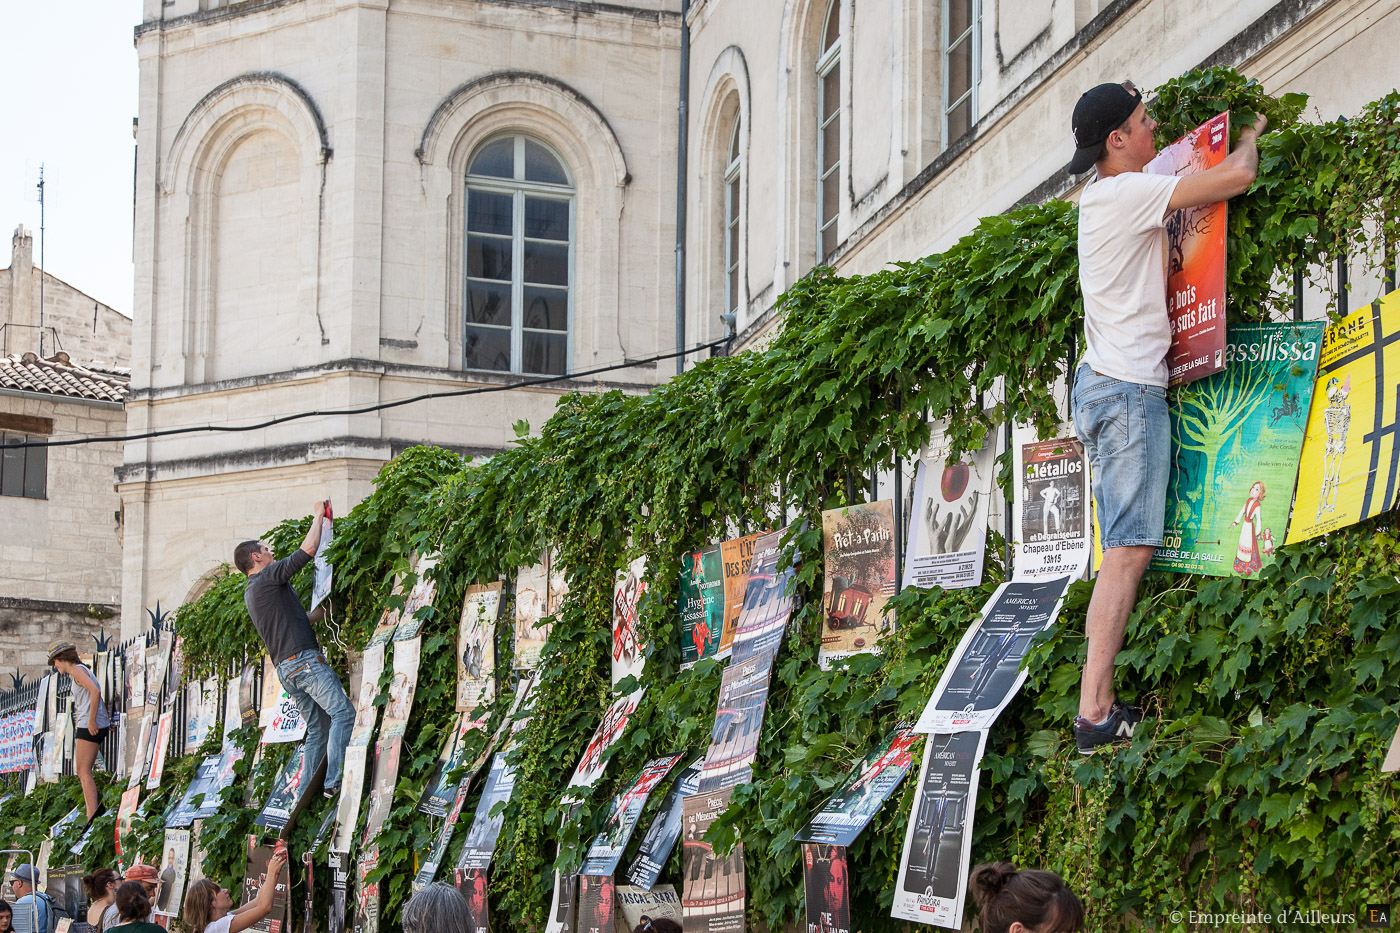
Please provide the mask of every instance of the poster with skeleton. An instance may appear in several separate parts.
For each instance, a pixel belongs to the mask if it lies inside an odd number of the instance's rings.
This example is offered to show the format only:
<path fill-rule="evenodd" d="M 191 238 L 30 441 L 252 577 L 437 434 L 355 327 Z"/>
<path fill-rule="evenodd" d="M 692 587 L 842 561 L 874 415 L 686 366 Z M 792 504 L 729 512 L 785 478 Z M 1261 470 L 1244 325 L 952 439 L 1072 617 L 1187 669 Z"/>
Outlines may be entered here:
<path fill-rule="evenodd" d="M 879 653 L 879 640 L 895 628 L 892 613 L 886 614 L 886 604 L 896 593 L 894 513 L 892 499 L 823 511 L 822 516 L 825 569 L 822 603 L 822 621 L 819 663 L 823 669 L 829 669 L 833 661 L 864 653 Z"/>
<path fill-rule="evenodd" d="M 921 451 L 917 465 L 903 571 L 903 585 L 926 588 L 938 586 L 948 590 L 979 585 L 982 579 L 989 508 L 995 479 L 996 429 L 989 430 L 980 447 L 954 459 L 945 421 L 930 425 L 930 439 Z"/>
<path fill-rule="evenodd" d="M 1070 575 L 1078 578 L 1088 567 L 1091 545 L 1089 525 L 1089 469 L 1082 444 L 1067 429 L 1062 436 L 1043 441 L 1037 440 L 1035 429 L 1018 425 L 1012 430 L 1015 454 L 1014 575 L 1017 579 L 1049 578 Z"/>
<path fill-rule="evenodd" d="M 619 572 L 614 585 L 612 620 L 612 683 L 615 688 L 627 676 L 640 678 L 645 662 L 645 646 L 640 643 L 638 612 L 640 602 L 647 589 L 645 577 L 647 560 L 644 555 L 632 561 L 625 570 Z"/>
<path fill-rule="evenodd" d="M 473 584 L 467 587 L 459 623 L 457 654 L 457 685 L 455 709 L 460 712 L 468 712 L 490 701 L 495 692 L 495 634 L 503 587 L 500 582 L 488 584 Z"/>

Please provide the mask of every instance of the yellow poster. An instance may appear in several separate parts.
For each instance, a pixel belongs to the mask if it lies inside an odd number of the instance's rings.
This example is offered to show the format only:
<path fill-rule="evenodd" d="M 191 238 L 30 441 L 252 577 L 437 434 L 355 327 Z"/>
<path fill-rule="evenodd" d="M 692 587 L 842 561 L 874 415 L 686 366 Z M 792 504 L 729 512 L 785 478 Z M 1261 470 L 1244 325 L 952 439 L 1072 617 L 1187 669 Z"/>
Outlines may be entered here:
<path fill-rule="evenodd" d="M 1287 545 L 1352 525 L 1390 509 L 1395 502 L 1400 468 L 1400 445 L 1397 441 L 1400 413 L 1397 409 L 1397 387 L 1400 383 L 1400 291 L 1396 291 L 1332 324 L 1325 331 L 1303 448 L 1293 514 L 1286 538 Z"/>

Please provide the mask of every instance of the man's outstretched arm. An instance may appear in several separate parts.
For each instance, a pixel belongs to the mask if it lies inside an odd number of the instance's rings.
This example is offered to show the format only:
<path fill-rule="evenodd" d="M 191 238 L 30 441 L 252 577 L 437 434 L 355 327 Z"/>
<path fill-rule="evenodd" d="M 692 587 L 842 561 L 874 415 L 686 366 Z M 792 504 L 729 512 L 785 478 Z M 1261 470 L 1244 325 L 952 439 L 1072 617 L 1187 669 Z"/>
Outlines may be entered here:
<path fill-rule="evenodd" d="M 326 501 L 317 501 L 313 508 L 311 525 L 300 548 L 305 553 L 314 557 L 319 546 L 322 532 L 322 519 L 325 513 L 326 507 Z"/>
<path fill-rule="evenodd" d="M 1256 140 L 1268 122 L 1261 113 L 1252 126 L 1243 130 L 1235 149 L 1219 164 L 1202 172 L 1182 176 L 1177 184 L 1167 207 L 1167 214 L 1177 210 L 1227 200 L 1245 192 L 1253 183 L 1257 175 L 1259 158 Z"/>

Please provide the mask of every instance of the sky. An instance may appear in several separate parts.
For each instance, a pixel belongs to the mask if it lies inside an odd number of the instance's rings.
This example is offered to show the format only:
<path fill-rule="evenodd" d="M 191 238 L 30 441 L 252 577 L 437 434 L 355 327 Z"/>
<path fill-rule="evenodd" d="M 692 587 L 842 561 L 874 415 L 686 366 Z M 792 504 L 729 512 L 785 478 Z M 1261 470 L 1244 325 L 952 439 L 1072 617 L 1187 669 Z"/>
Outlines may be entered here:
<path fill-rule="evenodd" d="M 12 0 L 6 3 L 5 26 L 0 31 L 0 62 L 5 62 L 6 85 L 3 141 L 0 146 L 0 269 L 10 264 L 10 237 L 22 223 L 34 236 L 34 261 L 39 264 L 40 210 L 36 188 L 42 163 L 45 182 L 45 267 L 48 272 L 120 312 L 131 316 L 133 299 L 132 220 L 134 153 L 132 126 L 138 108 L 138 73 L 132 31 L 141 18 L 141 0 Z"/>

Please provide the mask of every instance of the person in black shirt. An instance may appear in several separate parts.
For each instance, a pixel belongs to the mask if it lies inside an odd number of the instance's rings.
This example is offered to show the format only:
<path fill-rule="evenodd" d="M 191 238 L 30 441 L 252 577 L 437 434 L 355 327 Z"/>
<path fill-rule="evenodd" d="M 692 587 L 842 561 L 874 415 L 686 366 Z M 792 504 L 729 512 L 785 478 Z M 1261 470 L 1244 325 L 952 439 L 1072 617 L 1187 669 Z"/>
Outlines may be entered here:
<path fill-rule="evenodd" d="M 258 541 L 244 541 L 235 548 L 234 564 L 248 579 L 244 597 L 249 615 L 276 669 L 282 685 L 298 707 L 307 723 L 304 759 L 312 774 L 326 756 L 326 771 L 323 785 L 326 798 L 338 796 L 345 752 L 356 714 L 335 671 L 327 664 L 304 607 L 289 581 L 298 571 L 311 562 L 319 545 L 326 502 L 317 502 L 313 511 L 312 524 L 300 548 L 282 560 L 275 560 L 270 548 Z"/>

